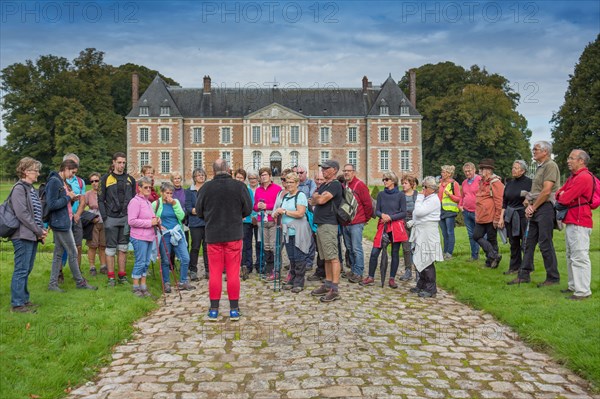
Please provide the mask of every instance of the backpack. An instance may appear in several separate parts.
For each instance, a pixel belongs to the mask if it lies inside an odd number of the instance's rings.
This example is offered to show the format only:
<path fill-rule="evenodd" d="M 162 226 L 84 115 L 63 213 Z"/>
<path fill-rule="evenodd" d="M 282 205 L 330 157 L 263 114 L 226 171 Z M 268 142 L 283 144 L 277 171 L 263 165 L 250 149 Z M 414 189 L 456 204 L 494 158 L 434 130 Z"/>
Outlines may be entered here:
<path fill-rule="evenodd" d="M 308 222 L 310 227 L 314 234 L 315 232 L 316 234 L 317 228 L 316 224 L 314 224 L 314 216 L 312 211 L 310 208 L 310 206 L 306 206 L 305 217 Z M 287 194 L 283 197 L 282 202 L 288 199 L 294 198 L 294 208 L 297 208 L 297 198 L 300 191 L 298 191 L 294 197 L 291 197 Z"/>
<path fill-rule="evenodd" d="M 10 200 L 14 189 L 18 183 L 16 183 L 12 188 L 10 193 L 6 200 L 0 206 L 0 238 L 9 238 L 16 232 L 20 225 L 20 222 L 16 216 Z"/>
<path fill-rule="evenodd" d="M 42 222 L 47 223 L 49 222 L 49 216 L 50 213 L 46 204 L 46 183 L 42 183 L 38 188 L 38 197 L 41 203 L 42 209 Z"/>
<path fill-rule="evenodd" d="M 593 179 L 593 183 L 592 194 L 590 199 L 588 203 L 593 211 L 599 207 L 600 207 L 600 179 L 596 176 L 590 172 L 589 172 Z"/>
<path fill-rule="evenodd" d="M 358 208 L 358 202 L 354 195 L 354 191 L 346 185 L 342 185 L 342 199 L 341 204 L 337 208 L 336 213 L 337 219 L 339 223 L 344 225 L 349 223 L 353 220 L 356 215 Z"/>

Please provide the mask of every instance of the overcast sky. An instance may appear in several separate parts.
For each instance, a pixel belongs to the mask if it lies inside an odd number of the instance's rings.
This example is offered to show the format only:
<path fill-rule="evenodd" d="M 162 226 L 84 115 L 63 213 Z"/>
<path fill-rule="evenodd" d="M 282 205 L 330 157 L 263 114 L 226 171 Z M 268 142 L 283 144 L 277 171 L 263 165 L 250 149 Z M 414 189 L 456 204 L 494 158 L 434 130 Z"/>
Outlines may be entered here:
<path fill-rule="evenodd" d="M 3 0 L 0 4 L 0 67 L 50 54 L 73 59 L 85 48 L 92 47 L 105 52 L 105 62 L 117 66 L 129 62 L 146 66 L 174 79 L 184 87 L 201 87 L 203 75 L 211 75 L 213 85 L 234 86 L 269 86 L 276 80 L 280 87 L 360 87 L 363 74 L 377 86 L 391 74 L 398 81 L 408 69 L 430 63 L 451 61 L 466 68 L 476 64 L 509 79 L 522 98 L 518 109 L 527 119 L 535 139 L 550 139 L 550 118 L 563 102 L 569 78 L 582 51 L 600 32 L 600 1 L 561 2 L 557 1 L 457 1 L 453 2 L 393 1 L 266 1 L 247 2 L 219 1 L 211 2 L 119 1 L 44 1 L 28 2 Z"/>

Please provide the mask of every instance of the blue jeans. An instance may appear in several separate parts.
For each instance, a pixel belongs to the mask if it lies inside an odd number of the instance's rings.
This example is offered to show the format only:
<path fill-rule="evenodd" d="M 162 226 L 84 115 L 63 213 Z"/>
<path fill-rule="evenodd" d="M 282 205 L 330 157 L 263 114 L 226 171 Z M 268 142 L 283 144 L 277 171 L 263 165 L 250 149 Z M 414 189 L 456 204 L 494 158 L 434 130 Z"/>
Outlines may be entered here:
<path fill-rule="evenodd" d="M 470 243 L 471 253 L 471 258 L 478 259 L 479 255 L 479 251 L 480 247 L 476 240 L 473 239 L 473 235 L 475 224 L 475 212 L 471 212 L 464 209 L 463 213 L 464 221 L 467 231 Z"/>
<path fill-rule="evenodd" d="M 146 277 L 152 253 L 152 250 L 154 241 L 145 241 L 136 239 L 131 236 L 130 240 L 134 249 L 134 253 L 135 259 L 132 272 L 132 279 L 139 279 L 142 277 Z"/>
<path fill-rule="evenodd" d="M 169 276 L 170 268 L 170 259 L 169 255 L 173 252 L 180 261 L 181 270 L 180 271 L 180 282 L 183 283 L 187 281 L 190 259 L 188 251 L 188 246 L 184 236 L 183 235 L 177 246 L 173 246 L 170 241 L 171 235 L 168 233 L 161 238 L 159 238 L 159 242 L 161 261 L 161 266 L 163 277 L 163 282 L 168 283 L 170 282 Z M 166 253 L 165 250 L 165 245 L 166 247 Z"/>
<path fill-rule="evenodd" d="M 349 259 L 351 267 L 351 271 L 358 276 L 362 276 L 364 271 L 364 255 L 362 243 L 362 233 L 363 235 L 364 224 L 360 223 L 341 227 L 342 228 L 345 244 L 349 252 Z"/>
<path fill-rule="evenodd" d="M 442 231 L 443 241 L 444 239 L 443 248 L 443 252 L 451 255 L 453 254 L 455 243 L 455 236 L 454 232 L 455 226 L 455 221 L 456 217 L 450 217 L 443 219 L 441 219 L 439 223 Z"/>
<path fill-rule="evenodd" d="M 38 246 L 37 241 L 16 239 L 12 241 L 14 248 L 14 271 L 11 284 L 11 304 L 13 307 L 22 306 L 29 301 L 30 297 L 27 285 L 28 283 L 28 278 L 33 268 Z"/>

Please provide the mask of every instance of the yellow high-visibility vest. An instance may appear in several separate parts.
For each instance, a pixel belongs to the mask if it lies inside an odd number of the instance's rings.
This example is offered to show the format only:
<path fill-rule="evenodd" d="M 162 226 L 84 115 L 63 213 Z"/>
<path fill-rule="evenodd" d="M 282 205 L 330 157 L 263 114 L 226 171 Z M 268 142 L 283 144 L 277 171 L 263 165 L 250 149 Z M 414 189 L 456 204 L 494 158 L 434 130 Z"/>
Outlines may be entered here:
<path fill-rule="evenodd" d="M 453 194 L 454 181 L 451 181 L 444 189 L 441 204 L 442 202 L 442 209 L 446 211 L 458 213 L 459 212 L 458 205 L 458 204 L 451 199 L 447 193 L 447 191 L 451 191 Z"/>

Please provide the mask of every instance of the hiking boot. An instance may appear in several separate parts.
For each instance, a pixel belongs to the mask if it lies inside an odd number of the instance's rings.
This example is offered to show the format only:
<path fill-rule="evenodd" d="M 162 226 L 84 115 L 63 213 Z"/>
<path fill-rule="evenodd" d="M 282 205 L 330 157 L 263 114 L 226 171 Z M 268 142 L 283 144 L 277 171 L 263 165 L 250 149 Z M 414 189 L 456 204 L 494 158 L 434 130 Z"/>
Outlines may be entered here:
<path fill-rule="evenodd" d="M 417 287 L 414 287 L 409 290 L 412 293 L 417 293 L 417 294 L 422 291 L 422 289 Z"/>
<path fill-rule="evenodd" d="M 286 290 L 291 290 L 293 288 L 293 284 L 289 283 L 285 283 L 287 284 L 284 284 L 283 289 Z"/>
<path fill-rule="evenodd" d="M 560 283 L 557 281 L 549 281 L 547 280 L 541 283 L 537 284 L 537 287 L 540 288 L 547 286 L 556 285 Z"/>
<path fill-rule="evenodd" d="M 116 284 L 116 280 L 113 278 L 109 278 L 108 281 L 107 286 L 110 287 L 115 287 Z"/>
<path fill-rule="evenodd" d="M 394 289 L 398 288 L 398 285 L 396 283 L 394 278 L 390 278 L 388 283 L 389 287 L 393 288 Z"/>
<path fill-rule="evenodd" d="M 374 278 L 368 276 L 365 278 L 360 282 L 359 281 L 359 285 L 364 286 L 369 286 L 374 284 Z"/>
<path fill-rule="evenodd" d="M 436 293 L 432 293 L 428 291 L 423 290 L 418 293 L 418 295 L 419 297 L 424 298 L 434 298 L 436 297 Z"/>
<path fill-rule="evenodd" d="M 357 274 L 353 274 L 352 277 L 348 278 L 348 281 L 351 283 L 360 283 L 362 280 L 362 276 L 361 276 Z"/>
<path fill-rule="evenodd" d="M 216 322 L 218 319 L 218 309 L 210 309 L 207 316 L 209 321 Z"/>
<path fill-rule="evenodd" d="M 591 293 L 590 295 L 584 296 L 572 295 L 568 297 L 567 298 L 567 299 L 572 300 L 579 301 L 587 299 L 591 297 Z"/>
<path fill-rule="evenodd" d="M 164 292 L 166 293 L 170 293 L 172 292 L 170 283 L 166 282 L 168 283 L 164 283 Z"/>
<path fill-rule="evenodd" d="M 323 277 L 315 273 L 316 274 L 313 274 L 308 277 L 307 276 L 307 281 L 320 281 Z"/>
<path fill-rule="evenodd" d="M 506 275 L 518 274 L 519 270 L 517 269 L 515 270 L 509 270 L 504 272 L 503 274 Z"/>
<path fill-rule="evenodd" d="M 64 283 L 64 275 L 62 269 L 61 269 L 58 276 L 57 283 L 60 285 Z"/>
<path fill-rule="evenodd" d="M 76 287 L 76 288 L 81 289 L 93 290 L 97 290 L 98 288 L 97 286 L 93 286 L 91 285 L 84 279 L 82 282 L 77 284 Z"/>
<path fill-rule="evenodd" d="M 500 254 L 498 254 L 496 258 L 491 262 L 489 267 L 493 269 L 497 268 L 502 258 L 502 255 Z"/>
<path fill-rule="evenodd" d="M 90 267 L 89 272 L 91 277 L 95 277 L 97 275 L 97 271 L 95 267 Z"/>
<path fill-rule="evenodd" d="M 15 306 L 11 307 L 11 312 L 14 313 L 37 313 L 37 310 L 33 308 L 29 307 L 25 305 L 21 305 L 23 306 Z"/>
<path fill-rule="evenodd" d="M 303 291 L 305 289 L 302 287 L 296 286 L 298 287 L 293 287 L 291 290 L 292 293 L 299 293 Z"/>
<path fill-rule="evenodd" d="M 241 270 L 241 276 L 244 281 L 248 279 L 249 271 L 248 273 L 248 268 L 245 266 L 243 266 Z"/>
<path fill-rule="evenodd" d="M 443 258 L 445 261 L 453 259 L 452 258 L 452 254 L 446 253 L 444 253 L 443 256 Z"/>
<path fill-rule="evenodd" d="M 29 302 L 27 302 L 23 305 L 30 308 L 36 308 L 40 306 L 39 304 L 35 304 L 31 302 L 27 301 Z"/>
<path fill-rule="evenodd" d="M 523 283 L 530 283 L 530 279 L 528 278 L 526 279 L 517 277 L 517 278 L 514 279 L 508 282 L 507 281 L 507 285 L 515 285 Z"/>
<path fill-rule="evenodd" d="M 53 285 L 49 285 L 48 288 L 49 291 L 53 291 L 61 293 L 62 293 L 66 292 L 63 290 L 57 285 L 51 284 Z"/>
<path fill-rule="evenodd" d="M 239 309 L 231 309 L 230 312 L 230 320 L 233 321 L 238 321 L 240 318 L 240 314 Z"/>
<path fill-rule="evenodd" d="M 566 294 L 572 294 L 575 292 L 572 290 L 567 288 L 567 289 L 560 290 L 561 293 Z M 27 306 L 27 303 L 26 304 Z"/>
<path fill-rule="evenodd" d="M 118 279 L 118 283 L 121 284 L 128 284 L 129 282 L 126 276 L 119 276 Z"/>
<path fill-rule="evenodd" d="M 196 289 L 196 287 L 192 285 L 187 281 L 183 282 L 179 282 L 178 285 L 178 289 L 181 291 L 191 291 Z"/>
<path fill-rule="evenodd" d="M 314 296 L 318 297 L 326 295 L 330 290 L 330 289 L 325 286 L 325 283 L 318 288 L 312 291 L 311 290 L 311 295 Z"/>
<path fill-rule="evenodd" d="M 134 295 L 141 298 L 144 297 L 144 291 L 143 291 L 139 288 L 134 288 L 132 291 Z"/>
<path fill-rule="evenodd" d="M 410 268 L 406 268 L 404 274 L 398 279 L 402 281 L 407 281 L 411 280 L 412 276 L 412 269 Z"/>
<path fill-rule="evenodd" d="M 143 294 L 144 297 L 154 297 L 154 296 L 150 291 L 146 290 L 141 290 Z"/>
<path fill-rule="evenodd" d="M 341 298 L 338 292 L 339 291 L 335 291 L 332 289 L 330 289 L 326 295 L 321 297 L 320 300 L 321 302 L 326 303 L 335 301 L 340 299 Z"/>
<path fill-rule="evenodd" d="M 190 272 L 190 280 L 193 281 L 197 281 L 199 280 L 198 276 L 196 272 Z"/>
<path fill-rule="evenodd" d="M 106 265 L 102 265 L 100 268 L 100 274 L 105 274 L 105 276 L 108 272 L 108 267 Z"/>

